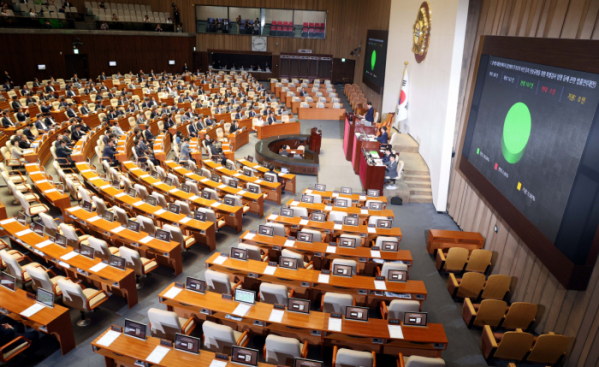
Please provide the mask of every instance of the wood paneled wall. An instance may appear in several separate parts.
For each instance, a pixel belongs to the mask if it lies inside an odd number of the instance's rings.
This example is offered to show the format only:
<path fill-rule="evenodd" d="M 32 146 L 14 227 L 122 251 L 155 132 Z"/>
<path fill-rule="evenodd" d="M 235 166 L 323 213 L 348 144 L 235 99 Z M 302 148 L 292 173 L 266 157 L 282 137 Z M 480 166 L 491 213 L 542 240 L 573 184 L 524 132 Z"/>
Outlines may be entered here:
<path fill-rule="evenodd" d="M 0 57 L 0 70 L 8 70 L 15 84 L 19 86 L 36 77 L 41 80 L 53 76 L 57 78 L 72 77 L 66 74 L 64 55 L 73 54 L 73 40 L 76 36 L 84 45 L 79 48 L 79 54 L 88 54 L 89 76 L 94 78 L 104 71 L 107 75 L 118 72 L 125 73 L 130 71 L 137 72 L 141 69 L 148 73 L 151 68 L 155 71 L 180 72 L 185 62 L 191 67 L 193 59 L 193 48 L 195 44 L 195 37 L 181 36 L 157 36 L 93 35 L 37 34 L 2 34 L 3 49 L 16 51 Z M 46 64 L 47 69 L 43 71 L 36 71 L 37 64 Z M 117 67 L 109 67 L 109 61 L 117 61 Z M 177 65 L 171 66 L 167 65 L 169 60 L 175 60 Z"/>
<path fill-rule="evenodd" d="M 553 331 L 571 337 L 570 354 L 565 366 L 592 367 L 599 365 L 599 266 L 596 266 L 586 291 L 567 291 L 557 281 L 480 195 L 456 169 L 460 149 L 458 145 L 464 132 L 464 123 L 468 113 L 466 106 L 474 74 L 475 62 L 481 35 L 585 39 L 599 39 L 599 0 L 471 0 L 464 57 L 460 99 L 456 121 L 454 148 L 457 153 L 454 159 L 450 183 L 448 212 L 464 231 L 479 231 L 486 239 L 485 248 L 494 251 L 493 274 L 507 274 L 513 277 L 511 301 L 533 302 L 540 307 L 534 331 L 541 333 Z"/>

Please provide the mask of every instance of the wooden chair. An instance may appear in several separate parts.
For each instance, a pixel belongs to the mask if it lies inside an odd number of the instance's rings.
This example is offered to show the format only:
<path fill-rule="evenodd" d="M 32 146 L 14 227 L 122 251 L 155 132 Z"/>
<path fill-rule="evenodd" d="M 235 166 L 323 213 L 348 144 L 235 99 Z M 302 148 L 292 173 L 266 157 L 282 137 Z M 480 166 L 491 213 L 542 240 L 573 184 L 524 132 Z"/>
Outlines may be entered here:
<path fill-rule="evenodd" d="M 459 273 L 463 271 L 466 264 L 468 260 L 469 252 L 467 249 L 459 248 L 452 248 L 447 251 L 447 255 L 446 256 L 442 250 L 437 250 L 436 265 L 438 271 L 455 272 Z"/>
<path fill-rule="evenodd" d="M 487 359 L 494 358 L 521 361 L 525 358 L 526 354 L 530 351 L 534 341 L 534 336 L 519 329 L 515 331 L 511 331 L 504 333 L 493 333 L 490 326 L 486 325 L 483 329 L 482 342 L 482 346 L 483 356 Z"/>
<path fill-rule="evenodd" d="M 511 278 L 506 275 L 502 275 L 498 274 L 489 276 L 486 280 L 484 274 L 473 272 L 466 272 L 462 278 L 456 278 L 454 274 L 450 272 L 448 283 L 448 289 L 453 298 L 464 298 L 468 297 L 476 299 L 496 299 L 503 300 L 509 292 L 511 282 Z"/>
<path fill-rule="evenodd" d="M 502 324 L 500 326 L 506 329 L 514 329 L 521 328 L 527 330 L 535 322 L 538 306 L 534 304 L 525 302 L 516 302 L 511 305 L 504 319 Z"/>
<path fill-rule="evenodd" d="M 540 335 L 536 340 L 530 352 L 526 358 L 526 362 L 549 364 L 553 365 L 557 364 L 562 360 L 566 353 L 567 347 L 568 349 L 569 338 L 563 335 L 558 335 L 552 332 L 546 334 Z"/>
<path fill-rule="evenodd" d="M 495 328 L 499 326 L 503 320 L 507 309 L 508 309 L 506 301 L 500 300 L 484 300 L 479 304 L 473 304 L 470 298 L 465 298 L 463 306 L 462 316 L 468 327 L 477 326 L 483 327 L 483 326 L 488 325 Z"/>

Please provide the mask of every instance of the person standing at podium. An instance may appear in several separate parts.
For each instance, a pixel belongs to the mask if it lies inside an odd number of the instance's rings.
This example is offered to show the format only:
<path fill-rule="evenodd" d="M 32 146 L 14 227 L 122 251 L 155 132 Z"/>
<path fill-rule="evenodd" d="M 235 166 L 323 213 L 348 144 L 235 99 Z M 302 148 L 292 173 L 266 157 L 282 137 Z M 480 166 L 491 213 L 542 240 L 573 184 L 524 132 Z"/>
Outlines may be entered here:
<path fill-rule="evenodd" d="M 371 123 L 371 125 L 374 121 L 374 109 L 372 108 L 372 104 L 369 100 L 369 102 L 367 102 L 367 111 L 365 115 L 359 115 L 359 117 Z"/>

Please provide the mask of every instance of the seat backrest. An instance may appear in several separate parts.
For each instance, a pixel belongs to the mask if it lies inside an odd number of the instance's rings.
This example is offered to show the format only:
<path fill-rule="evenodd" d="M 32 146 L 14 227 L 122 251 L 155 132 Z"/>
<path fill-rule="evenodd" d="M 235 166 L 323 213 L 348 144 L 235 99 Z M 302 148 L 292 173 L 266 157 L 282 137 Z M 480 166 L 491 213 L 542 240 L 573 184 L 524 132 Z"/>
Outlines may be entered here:
<path fill-rule="evenodd" d="M 274 235 L 277 236 L 286 236 L 285 227 L 283 224 L 279 223 L 269 223 L 271 222 L 263 224 L 265 225 L 265 226 L 274 228 Z"/>
<path fill-rule="evenodd" d="M 485 282 L 485 276 L 480 273 L 469 272 L 464 274 L 461 280 L 459 288 L 456 295 L 457 297 L 462 298 L 468 297 L 471 298 L 477 298 L 482 290 L 484 286 Z"/>
<path fill-rule="evenodd" d="M 388 219 L 387 217 L 381 216 L 377 216 L 373 215 L 368 218 L 368 224 L 371 225 L 371 224 L 376 226 L 378 220 L 383 219 Z"/>
<path fill-rule="evenodd" d="M 164 208 L 168 207 L 167 206 L 167 203 L 165 197 L 160 193 L 156 191 L 155 191 L 150 195 L 155 198 L 156 198 L 158 205 Z"/>
<path fill-rule="evenodd" d="M 236 344 L 235 336 L 231 327 L 214 323 L 210 321 L 204 321 L 202 325 L 204 340 L 204 347 L 213 352 L 231 354 L 231 347 Z"/>
<path fill-rule="evenodd" d="M 383 276 L 388 279 L 388 274 L 390 270 L 393 270 L 408 271 L 408 266 L 405 264 L 396 263 L 390 262 L 385 262 L 382 267 L 381 270 L 381 276 Z"/>
<path fill-rule="evenodd" d="M 267 336 L 265 345 L 266 353 L 266 362 L 274 364 L 290 366 L 294 364 L 294 359 L 301 357 L 301 347 L 299 341 L 293 338 L 287 338 L 271 334 Z"/>
<path fill-rule="evenodd" d="M 53 292 L 53 285 L 47 273 L 43 268 L 39 267 L 30 264 L 25 266 L 25 269 L 32 280 L 33 286 L 33 290 L 36 291 L 39 287 L 49 292 Z"/>
<path fill-rule="evenodd" d="M 202 176 L 209 178 L 211 177 L 211 172 L 207 169 L 203 167 L 202 170 Z"/>
<path fill-rule="evenodd" d="M 126 260 L 126 266 L 134 271 L 136 275 L 141 276 L 143 275 L 143 265 L 139 253 L 135 250 L 123 246 L 119 248 L 120 256 Z"/>
<path fill-rule="evenodd" d="M 336 211 L 331 211 L 329 214 L 328 221 L 333 222 L 338 221 L 343 222 L 345 217 L 347 217 L 349 213 Z"/>
<path fill-rule="evenodd" d="M 331 263 L 331 270 L 334 269 L 335 264 L 336 265 L 341 265 L 350 266 L 352 269 L 352 274 L 355 275 L 357 274 L 357 262 L 354 260 L 342 259 L 338 258 L 333 260 Z M 331 274 L 333 275 L 337 275 L 332 270 Z"/>
<path fill-rule="evenodd" d="M 336 362 L 334 367 L 347 367 L 351 366 L 372 367 L 374 363 L 374 357 L 371 352 L 363 351 L 357 351 L 349 349 L 344 348 L 340 348 L 337 353 L 336 358 Z"/>
<path fill-rule="evenodd" d="M 157 309 L 151 307 L 148 311 L 148 317 L 150 324 L 150 328 L 152 336 L 167 340 L 174 341 L 176 333 L 181 333 L 181 325 L 178 316 L 175 312 Z"/>
<path fill-rule="evenodd" d="M 186 202 L 178 200 L 177 201 L 176 199 L 175 204 L 179 205 L 181 214 L 188 215 L 192 215 L 192 213 L 190 209 L 188 204 Z"/>
<path fill-rule="evenodd" d="M 399 242 L 399 241 L 396 237 L 378 236 L 375 242 L 375 246 L 382 248 L 383 241 L 384 242 Z"/>
<path fill-rule="evenodd" d="M 39 215 L 42 220 L 46 233 L 50 235 L 54 236 L 58 230 L 58 227 L 53 219 L 53 217 L 45 213 L 40 213 Z"/>
<path fill-rule="evenodd" d="M 534 344 L 526 360 L 533 362 L 553 365 L 565 354 L 568 347 L 569 338 L 563 335 L 559 335 L 552 333 L 540 335 Z"/>
<path fill-rule="evenodd" d="M 273 182 L 278 182 L 278 175 L 274 173 L 271 172 L 267 172 L 263 175 L 266 177 L 271 177 L 273 178 Z"/>
<path fill-rule="evenodd" d="M 485 285 L 484 290 L 481 296 L 484 299 L 504 299 L 505 295 L 509 290 L 511 282 L 511 277 L 507 275 L 497 274 L 488 277 L 487 281 Z"/>
<path fill-rule="evenodd" d="M 288 301 L 288 291 L 286 286 L 282 285 L 263 282 L 260 286 L 260 302 L 266 302 L 264 303 L 274 304 L 287 305 Z"/>
<path fill-rule="evenodd" d="M 211 270 L 206 270 L 205 277 L 208 289 L 210 291 L 223 294 L 231 294 L 231 286 L 229 276 L 226 274 L 218 272 Z"/>
<path fill-rule="evenodd" d="M 474 321 L 474 325 L 481 326 L 488 325 L 492 327 L 498 326 L 505 314 L 507 303 L 501 300 L 488 299 L 482 301 L 478 309 L 476 317 Z"/>
<path fill-rule="evenodd" d="M 104 200 L 96 196 L 92 197 L 93 202 L 96 206 L 97 212 L 99 215 L 103 215 L 107 210 Z"/>
<path fill-rule="evenodd" d="M 252 260 L 261 261 L 262 261 L 262 257 L 261 255 L 260 248 L 257 246 L 245 243 L 240 243 L 236 246 L 239 248 L 248 250 L 248 258 Z"/>
<path fill-rule="evenodd" d="M 22 280 L 22 276 L 21 275 L 22 271 L 20 266 L 17 261 L 13 256 L 9 255 L 7 251 L 5 250 L 1 250 L 0 253 L 0 257 L 2 260 L 7 266 L 7 270 L 10 275 L 15 276 L 18 280 Z"/>
<path fill-rule="evenodd" d="M 303 255 L 287 249 L 283 249 L 281 252 L 281 256 L 286 257 L 297 259 L 298 259 L 298 267 L 305 267 L 304 261 L 304 257 Z"/>
<path fill-rule="evenodd" d="M 107 242 L 101 239 L 96 238 L 96 237 L 91 236 L 87 238 L 90 247 L 91 246 L 95 251 L 95 256 L 100 258 L 102 259 L 109 260 L 111 254 L 109 250 L 109 248 Z"/>
<path fill-rule="evenodd" d="M 535 320 L 538 308 L 536 304 L 524 302 L 514 302 L 510 307 L 508 311 L 502 324 L 502 328 L 511 329 L 521 328 L 525 330 L 529 327 L 531 323 Z M 484 300 L 484 302 L 488 300 Z"/>
<path fill-rule="evenodd" d="M 146 188 L 143 186 L 139 184 L 134 184 L 134 187 L 137 195 L 140 199 L 145 200 L 148 194 Z"/>
<path fill-rule="evenodd" d="M 126 224 L 128 220 L 128 216 L 125 210 L 117 206 L 115 206 L 114 205 L 113 210 L 116 216 L 116 221 L 122 224 Z"/>
<path fill-rule="evenodd" d="M 148 233 L 153 234 L 157 231 L 156 230 L 153 220 L 147 217 L 141 215 L 137 215 L 137 221 L 140 222 L 141 226 L 141 231 Z"/>
<path fill-rule="evenodd" d="M 313 194 L 306 194 L 304 195 L 310 196 L 314 198 L 314 203 L 317 204 L 321 204 L 322 202 L 322 196 L 320 194 L 316 194 L 312 193 Z"/>
<path fill-rule="evenodd" d="M 502 359 L 518 360 L 522 360 L 532 346 L 534 339 L 533 334 L 511 331 L 504 334 L 495 352 L 494 357 Z"/>
<path fill-rule="evenodd" d="M 202 191 L 209 193 L 210 195 L 210 199 L 213 200 L 218 200 L 218 195 L 216 191 L 216 190 L 209 188 L 204 188 L 204 190 Z"/>
<path fill-rule="evenodd" d="M 257 188 L 257 192 L 260 193 L 261 193 L 261 189 L 259 185 L 252 183 L 248 182 L 247 185 L 249 191 L 249 187 L 255 187 Z"/>
<path fill-rule="evenodd" d="M 74 308 L 81 311 L 91 311 L 87 306 L 87 298 L 83 292 L 82 288 L 79 284 L 66 279 L 59 279 L 57 283 L 62 293 L 62 300 L 64 305 L 68 307 Z"/>
<path fill-rule="evenodd" d="M 354 305 L 354 299 L 352 295 L 339 293 L 328 292 L 324 294 L 322 304 L 322 312 L 329 313 L 338 313 L 345 314 L 346 307 Z"/>
<path fill-rule="evenodd" d="M 405 362 L 405 367 L 443 367 L 446 365 L 444 360 L 440 358 L 425 357 L 419 356 L 409 356 Z"/>
<path fill-rule="evenodd" d="M 294 213 L 294 217 L 304 217 L 308 216 L 308 212 L 307 208 L 295 207 L 294 207 L 290 209 L 292 209 Z"/>
<path fill-rule="evenodd" d="M 182 250 L 185 250 L 185 240 L 182 232 L 180 228 L 172 225 L 164 224 L 163 229 L 168 231 L 171 233 L 171 237 L 173 241 L 178 242 L 180 245 Z"/>
<path fill-rule="evenodd" d="M 305 228 L 301 230 L 300 231 L 300 232 L 305 233 L 311 233 L 313 236 L 313 242 L 322 242 L 322 233 L 319 231 L 311 229 L 307 229 Z"/>
<path fill-rule="evenodd" d="M 78 247 L 79 238 L 74 228 L 64 223 L 60 223 L 59 227 L 62 232 L 65 236 L 69 242 L 68 244 L 76 248 Z"/>
<path fill-rule="evenodd" d="M 469 251 L 467 249 L 459 247 L 453 247 L 449 249 L 446 258 L 445 265 L 443 270 L 455 272 L 461 272 L 464 268 L 465 265 L 468 260 Z"/>
<path fill-rule="evenodd" d="M 484 273 L 491 264 L 492 255 L 493 255 L 491 251 L 482 249 L 476 249 L 471 252 L 466 266 L 465 271 L 471 271 Z"/>
<path fill-rule="evenodd" d="M 390 320 L 394 319 L 395 320 L 403 320 L 405 312 L 420 312 L 420 302 L 415 300 L 396 300 L 391 301 L 387 307 L 388 311 L 388 319 Z"/>

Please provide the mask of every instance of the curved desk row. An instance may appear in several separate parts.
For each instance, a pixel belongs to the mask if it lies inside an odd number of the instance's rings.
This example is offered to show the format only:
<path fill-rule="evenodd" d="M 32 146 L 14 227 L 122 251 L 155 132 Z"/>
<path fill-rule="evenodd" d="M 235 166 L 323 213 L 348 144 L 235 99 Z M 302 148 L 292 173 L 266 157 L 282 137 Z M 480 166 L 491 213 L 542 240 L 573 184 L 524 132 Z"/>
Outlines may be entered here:
<path fill-rule="evenodd" d="M 335 211 L 344 212 L 350 214 L 355 214 L 364 220 L 368 220 L 369 216 L 379 216 L 386 217 L 389 219 L 394 219 L 394 214 L 392 210 L 388 209 L 377 211 L 363 208 L 351 207 L 343 208 L 345 207 L 336 207 L 331 205 L 312 203 L 311 204 L 297 201 L 293 199 L 291 199 L 286 203 L 287 207 L 297 207 L 306 208 L 310 214 L 315 211 L 327 212 L 328 211 Z"/>
<path fill-rule="evenodd" d="M 65 192 L 61 193 L 56 187 L 50 177 L 46 176 L 44 172 L 40 171 L 40 167 L 37 163 L 25 164 L 26 171 L 33 184 L 44 198 L 53 206 L 59 208 L 65 217 L 65 210 L 71 206 L 70 197 L 65 186 Z"/>
<path fill-rule="evenodd" d="M 359 194 L 345 194 L 338 192 L 330 191 L 319 191 L 307 188 L 302 192 L 305 194 L 309 194 L 320 195 L 324 200 L 332 202 L 337 198 L 341 198 L 350 199 L 353 204 L 358 204 L 364 206 L 367 200 L 382 201 L 386 207 L 387 202 L 387 198 L 384 196 L 378 196 L 374 197 L 365 195 L 361 193 Z"/>
<path fill-rule="evenodd" d="M 276 168 L 280 169 L 285 168 L 290 172 L 298 174 L 317 175 L 319 170 L 319 155 L 313 152 L 308 149 L 309 143 L 310 135 L 282 135 L 264 139 L 255 144 L 255 156 L 257 161 L 263 164 L 270 164 Z M 283 156 L 278 154 L 279 150 L 283 145 L 287 145 L 292 149 L 296 148 L 301 145 L 305 146 L 303 158 L 295 158 Z"/>
<path fill-rule="evenodd" d="M 328 106 L 325 105 L 326 108 L 315 108 L 315 102 L 313 107 L 311 106 L 310 108 L 300 107 L 297 110 L 299 120 L 330 120 L 339 121 L 343 120 L 347 111 L 343 108 L 333 108 L 332 103 Z M 296 101 L 291 103 L 297 103 Z"/>
<path fill-rule="evenodd" d="M 278 173 L 279 179 L 285 180 L 286 184 L 286 191 L 290 191 L 294 196 L 296 193 L 296 176 L 293 174 L 287 173 L 289 174 Z M 243 166 L 246 166 L 251 168 L 259 174 L 263 178 L 265 172 L 270 172 L 270 170 L 266 168 L 255 162 L 250 162 L 244 158 L 241 158 L 236 161 Z"/>
<path fill-rule="evenodd" d="M 266 138 L 283 135 L 295 135 L 300 134 L 301 130 L 301 125 L 299 120 L 294 122 L 277 123 L 270 125 L 256 126 L 258 140 L 266 139 Z"/>

